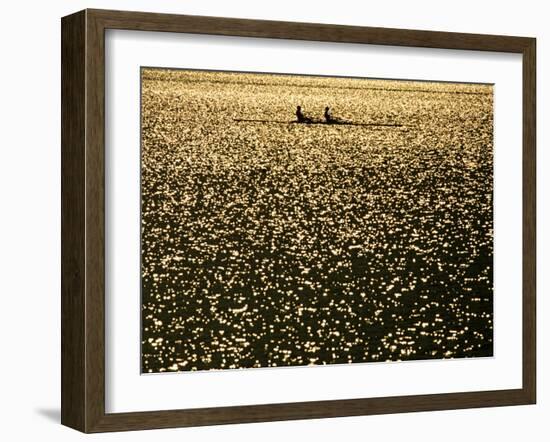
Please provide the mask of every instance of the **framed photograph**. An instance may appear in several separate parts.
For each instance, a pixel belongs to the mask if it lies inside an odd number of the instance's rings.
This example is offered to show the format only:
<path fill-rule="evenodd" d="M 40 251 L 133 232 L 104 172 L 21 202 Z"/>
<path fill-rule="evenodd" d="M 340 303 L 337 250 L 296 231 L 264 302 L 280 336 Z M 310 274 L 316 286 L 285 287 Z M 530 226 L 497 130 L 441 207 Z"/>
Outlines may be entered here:
<path fill-rule="evenodd" d="M 534 38 L 97 10 L 87 10 L 62 18 L 62 424 L 86 432 L 97 432 L 532 404 L 536 399 L 535 302 L 536 281 L 535 218 L 535 42 Z"/>

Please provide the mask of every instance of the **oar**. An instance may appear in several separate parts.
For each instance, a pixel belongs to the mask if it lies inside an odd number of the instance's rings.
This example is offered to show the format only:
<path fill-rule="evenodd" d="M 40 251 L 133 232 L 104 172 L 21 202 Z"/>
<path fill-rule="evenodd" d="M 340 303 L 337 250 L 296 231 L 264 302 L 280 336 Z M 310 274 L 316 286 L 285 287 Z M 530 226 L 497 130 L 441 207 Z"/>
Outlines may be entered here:
<path fill-rule="evenodd" d="M 329 122 L 315 121 L 309 122 L 287 121 L 270 120 L 250 119 L 242 119 L 233 119 L 233 121 L 238 122 L 266 123 L 271 124 L 300 124 L 309 125 L 313 124 L 318 125 L 328 125 L 326 126 L 335 125 L 361 126 L 370 127 L 406 127 L 405 125 L 394 123 L 365 123 L 343 122 Z"/>

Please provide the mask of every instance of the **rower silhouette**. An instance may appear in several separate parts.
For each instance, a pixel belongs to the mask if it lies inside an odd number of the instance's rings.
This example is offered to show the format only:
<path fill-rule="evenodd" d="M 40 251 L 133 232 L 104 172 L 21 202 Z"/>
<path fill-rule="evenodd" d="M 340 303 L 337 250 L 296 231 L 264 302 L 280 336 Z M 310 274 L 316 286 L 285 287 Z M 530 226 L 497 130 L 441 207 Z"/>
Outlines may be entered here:
<path fill-rule="evenodd" d="M 337 121 L 337 120 L 333 118 L 332 112 L 330 108 L 327 106 L 326 108 L 325 106 L 324 116 L 326 123 L 330 124 L 338 122 Z"/>
<path fill-rule="evenodd" d="M 300 123 L 312 123 L 312 119 L 308 117 L 305 116 L 302 111 L 300 105 L 298 105 L 296 111 L 297 122 Z"/>
<path fill-rule="evenodd" d="M 326 125 L 327 124 L 334 124 L 351 125 L 355 125 L 352 121 L 348 120 L 348 119 L 335 117 L 333 116 L 331 108 L 327 106 L 326 108 L 325 106 L 324 116 Z"/>

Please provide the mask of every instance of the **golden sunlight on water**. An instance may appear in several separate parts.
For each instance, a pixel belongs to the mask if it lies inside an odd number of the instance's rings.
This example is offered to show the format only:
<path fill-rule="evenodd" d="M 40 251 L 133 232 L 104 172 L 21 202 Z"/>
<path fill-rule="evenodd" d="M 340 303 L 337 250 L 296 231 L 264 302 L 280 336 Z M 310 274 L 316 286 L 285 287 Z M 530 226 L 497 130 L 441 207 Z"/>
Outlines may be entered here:
<path fill-rule="evenodd" d="M 417 82 L 143 69 L 142 78 L 142 372 L 155 372 L 491 356 L 493 351 L 493 86 Z M 325 106 L 331 107 L 334 119 L 348 124 L 322 124 Z M 295 124 L 296 105 L 316 124 Z"/>

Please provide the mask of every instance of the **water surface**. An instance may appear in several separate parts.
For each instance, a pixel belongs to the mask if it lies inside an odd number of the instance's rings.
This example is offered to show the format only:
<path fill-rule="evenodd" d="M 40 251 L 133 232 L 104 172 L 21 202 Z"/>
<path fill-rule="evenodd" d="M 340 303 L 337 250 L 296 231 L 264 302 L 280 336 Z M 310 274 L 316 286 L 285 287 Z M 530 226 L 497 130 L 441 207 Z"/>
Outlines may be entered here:
<path fill-rule="evenodd" d="M 478 85 L 146 69 L 142 70 L 142 265 L 142 372 L 154 372 L 492 356 L 493 347 L 493 91 L 490 85 Z M 301 104 L 306 114 L 321 122 L 325 106 L 331 106 L 334 115 L 355 125 L 293 124 L 295 107 Z"/>

